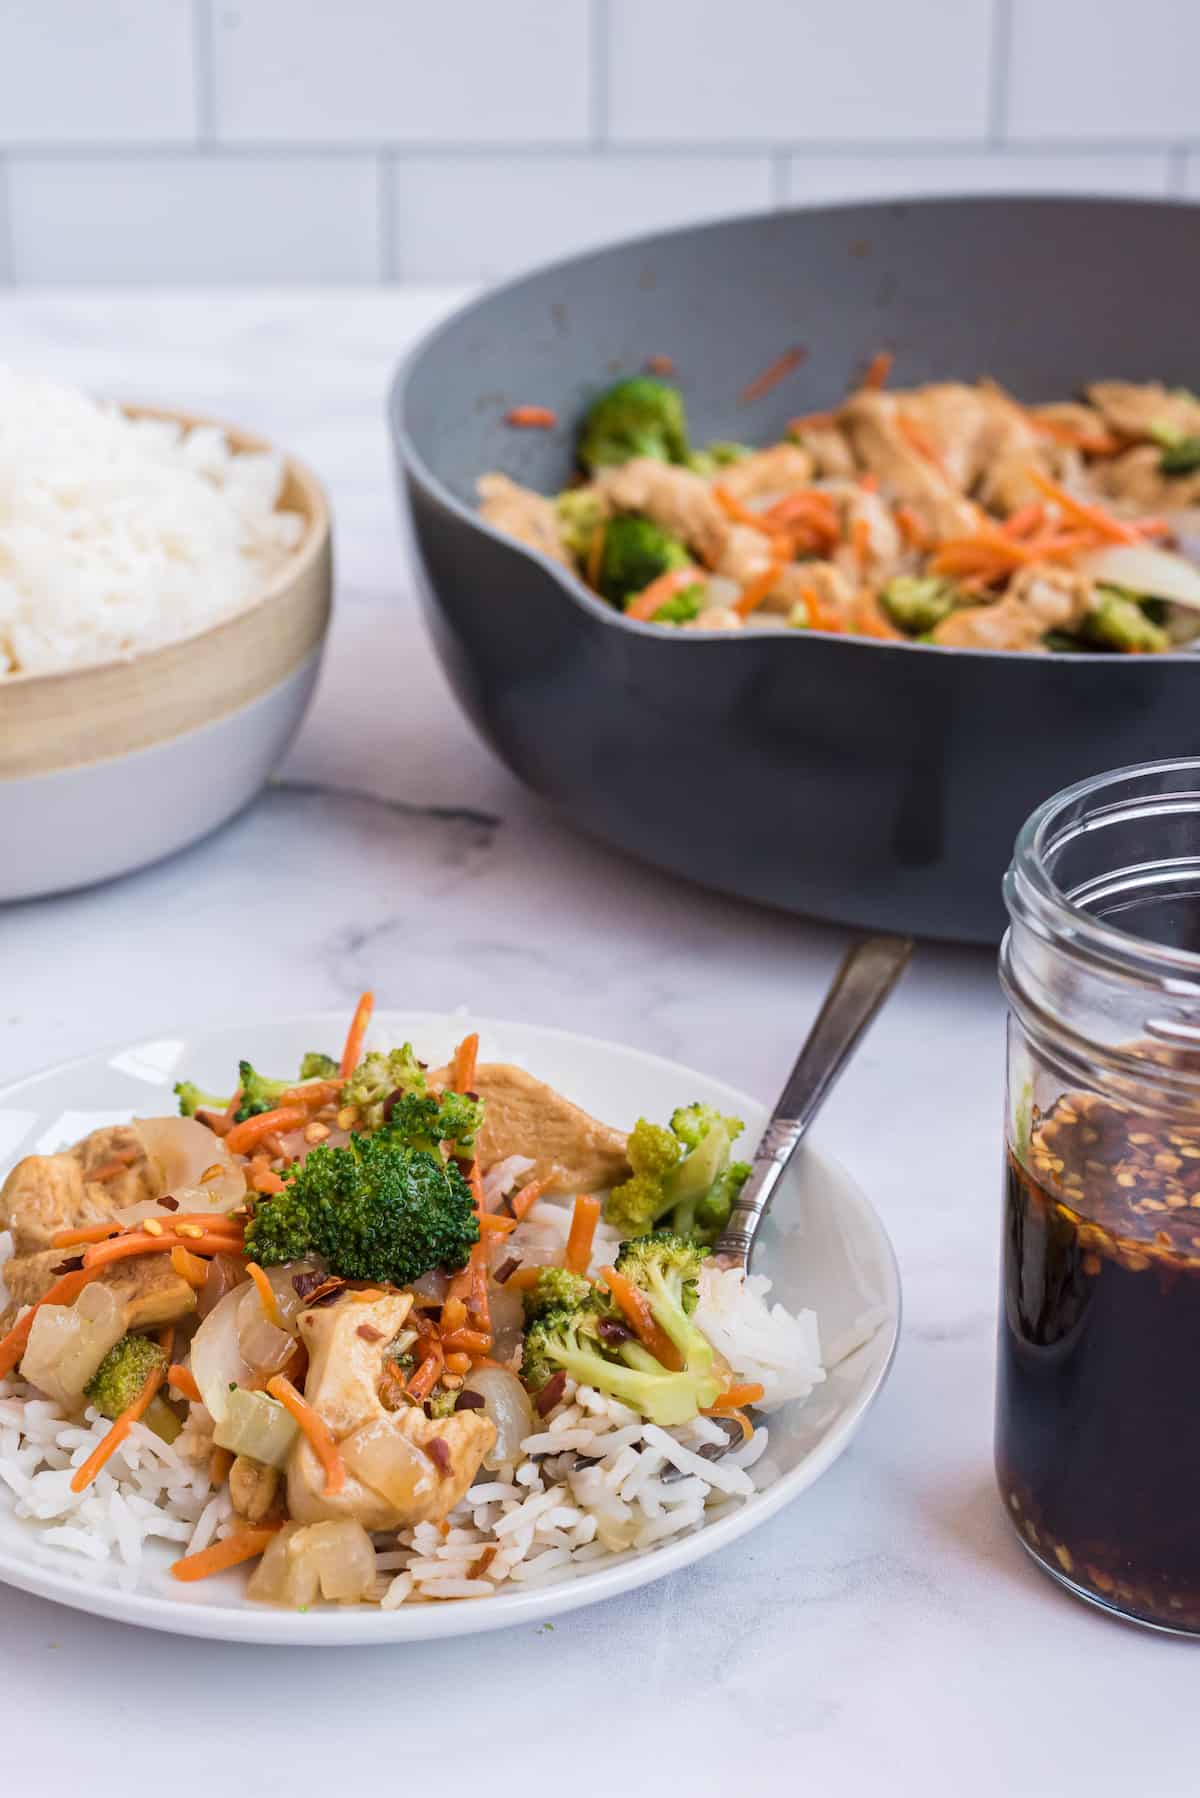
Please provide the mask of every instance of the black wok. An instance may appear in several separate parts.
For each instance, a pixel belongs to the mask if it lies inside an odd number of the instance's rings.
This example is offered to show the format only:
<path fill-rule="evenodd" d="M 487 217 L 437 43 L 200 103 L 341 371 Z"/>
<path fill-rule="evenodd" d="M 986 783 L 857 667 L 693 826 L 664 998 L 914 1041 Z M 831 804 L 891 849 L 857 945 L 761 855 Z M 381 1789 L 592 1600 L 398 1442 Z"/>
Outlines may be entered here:
<path fill-rule="evenodd" d="M 1111 766 L 1200 753 L 1200 664 L 1194 658 L 968 652 L 822 636 L 671 634 L 621 618 L 564 571 L 484 527 L 474 514 L 475 477 L 494 468 L 549 493 L 570 477 L 574 424 L 594 391 L 658 353 L 673 358 L 697 442 L 724 436 L 765 443 L 779 439 L 790 416 L 836 404 L 874 349 L 892 347 L 896 384 L 990 373 L 1026 400 L 1061 397 L 1104 375 L 1200 386 L 1200 211 L 1171 203 L 1042 199 L 971 199 L 796 210 L 659 235 L 568 260 L 489 293 L 428 336 L 399 371 L 390 400 L 398 466 L 423 575 L 423 605 L 440 655 L 468 715 L 512 771 L 578 826 L 642 858 L 731 894 L 849 923 L 967 941 L 994 941 L 1003 925 L 999 885 L 1019 823 L 1049 793 Z M 754 376 L 795 345 L 806 351 L 801 366 L 755 401 L 739 398 Z M 516 431 L 502 422 L 508 406 L 531 401 L 554 408 L 561 422 L 554 432 Z"/>

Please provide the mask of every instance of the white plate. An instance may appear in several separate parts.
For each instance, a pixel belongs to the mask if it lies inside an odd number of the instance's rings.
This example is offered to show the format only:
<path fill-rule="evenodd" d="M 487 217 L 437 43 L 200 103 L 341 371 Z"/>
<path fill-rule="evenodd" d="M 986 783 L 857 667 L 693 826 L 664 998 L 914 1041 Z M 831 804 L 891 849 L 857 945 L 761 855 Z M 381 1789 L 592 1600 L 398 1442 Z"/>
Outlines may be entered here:
<path fill-rule="evenodd" d="M 185 1635 L 255 1643 L 324 1646 L 443 1638 L 536 1622 L 627 1591 L 691 1564 L 758 1526 L 820 1477 L 846 1448 L 887 1376 L 900 1328 L 900 1288 L 894 1253 L 882 1224 L 866 1197 L 839 1164 L 809 1148 L 796 1159 L 759 1245 L 754 1270 L 771 1274 L 775 1296 L 790 1309 L 815 1308 L 826 1344 L 851 1328 L 862 1313 L 878 1306 L 883 1319 L 868 1342 L 838 1366 L 809 1399 L 771 1415 L 769 1458 L 782 1471 L 764 1491 L 687 1537 L 552 1586 L 500 1593 L 493 1599 L 406 1605 L 386 1614 L 373 1607 L 319 1608 L 300 1614 L 249 1603 L 239 1597 L 244 1575 L 235 1572 L 184 1590 L 165 1571 L 178 1550 L 147 1548 L 154 1570 L 135 1591 L 120 1590 L 109 1571 L 38 1543 L 36 1529 L 13 1516 L 11 1500 L 0 1487 L 0 1580 L 43 1597 L 113 1619 Z M 341 1015 L 311 1014 L 189 1040 L 181 1037 L 133 1045 L 38 1075 L 0 1093 L 0 1170 L 25 1154 L 63 1146 L 99 1124 L 173 1110 L 172 1082 L 185 1075 L 211 1090 L 224 1090 L 239 1058 L 248 1055 L 264 1070 L 289 1072 L 307 1049 L 337 1050 L 347 1021 Z M 371 1038 L 381 1044 L 410 1040 L 433 1066 L 445 1059 L 469 1026 L 481 1029 L 481 1055 L 522 1064 L 604 1120 L 627 1127 L 641 1114 L 662 1118 L 678 1105 L 699 1099 L 744 1117 L 752 1144 L 767 1120 L 764 1106 L 717 1081 L 659 1058 L 561 1031 L 433 1014 L 378 1013 Z"/>

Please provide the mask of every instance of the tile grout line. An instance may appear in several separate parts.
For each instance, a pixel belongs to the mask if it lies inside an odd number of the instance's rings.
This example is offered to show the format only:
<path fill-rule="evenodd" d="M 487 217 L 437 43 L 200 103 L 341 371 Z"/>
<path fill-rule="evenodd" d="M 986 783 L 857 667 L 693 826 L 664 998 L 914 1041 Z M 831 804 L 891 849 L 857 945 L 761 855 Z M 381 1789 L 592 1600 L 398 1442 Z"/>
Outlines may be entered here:
<path fill-rule="evenodd" d="M 992 11 L 989 56 L 989 77 L 987 101 L 987 141 L 993 147 L 1006 143 L 1007 133 L 1013 23 L 1013 0 L 992 0 Z"/>
<path fill-rule="evenodd" d="M 381 151 L 377 161 L 377 197 L 379 250 L 378 257 L 379 269 L 378 280 L 382 285 L 401 279 L 397 249 L 395 222 L 395 171 L 393 161 L 387 151 Z"/>
<path fill-rule="evenodd" d="M 202 148 L 214 144 L 216 137 L 216 118 L 215 23 L 212 10 L 212 0 L 192 0 L 193 89 L 196 114 L 197 143 Z"/>
<path fill-rule="evenodd" d="M 605 150 L 608 143 L 610 55 L 610 24 L 608 0 L 590 0 L 589 23 L 589 52 L 590 68 L 589 91 L 589 136 L 593 152 Z"/>
<path fill-rule="evenodd" d="M 603 156 L 635 158 L 649 162 L 684 162 L 707 158 L 737 162 L 796 158 L 832 165 L 854 159 L 908 156 L 933 162 L 976 156 L 1009 159 L 1031 155 L 1056 160 L 1095 156 L 1185 155 L 1200 149 L 1200 138 L 1099 138 L 1059 139 L 1007 137 L 995 145 L 985 138 L 948 139 L 940 142 L 917 139 L 719 141 L 683 140 L 673 144 L 653 141 L 604 142 Z M 224 138 L 203 145 L 206 158 L 255 161 L 324 158 L 332 162 L 386 155 L 395 163 L 411 160 L 475 161 L 510 158 L 521 161 L 551 157 L 583 162 L 597 158 L 597 148 L 580 142 L 426 140 L 401 143 L 379 138 L 334 143 L 317 140 L 242 141 Z M 20 162 L 113 161 L 134 157 L 196 158 L 197 144 L 184 140 L 132 140 L 41 143 L 19 139 L 0 146 L 5 155 Z"/>

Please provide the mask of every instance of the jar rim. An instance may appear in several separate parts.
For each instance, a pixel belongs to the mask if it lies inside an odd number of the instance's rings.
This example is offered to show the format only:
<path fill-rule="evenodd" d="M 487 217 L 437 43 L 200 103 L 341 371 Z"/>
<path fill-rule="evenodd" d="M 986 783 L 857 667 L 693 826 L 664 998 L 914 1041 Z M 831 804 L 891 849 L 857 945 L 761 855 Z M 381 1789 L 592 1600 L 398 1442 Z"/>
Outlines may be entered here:
<path fill-rule="evenodd" d="M 1181 981 L 1200 995 L 1200 952 L 1156 942 L 1124 930 L 1098 916 L 1059 885 L 1052 872 L 1054 858 L 1078 835 L 1132 816 L 1149 806 L 1159 811 L 1174 806 L 1200 815 L 1200 758 L 1186 757 L 1134 764 L 1092 776 L 1052 795 L 1032 812 L 1016 837 L 1012 862 L 1003 882 L 1004 899 L 1011 918 L 1064 946 L 1081 958 L 1135 978 L 1170 986 L 1178 994 Z M 1170 776 L 1192 777 L 1192 784 L 1171 787 L 1164 784 Z"/>

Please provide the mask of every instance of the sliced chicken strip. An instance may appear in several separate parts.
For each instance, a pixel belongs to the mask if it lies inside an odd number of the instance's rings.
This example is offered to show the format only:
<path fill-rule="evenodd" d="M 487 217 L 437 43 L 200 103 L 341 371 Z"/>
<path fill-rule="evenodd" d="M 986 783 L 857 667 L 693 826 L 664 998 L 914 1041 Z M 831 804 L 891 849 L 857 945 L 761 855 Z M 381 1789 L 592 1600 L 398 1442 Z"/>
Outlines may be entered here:
<path fill-rule="evenodd" d="M 1141 444 L 1096 467 L 1094 478 L 1101 493 L 1111 501 L 1117 502 L 1115 509 L 1132 513 L 1171 513 L 1200 504 L 1200 472 L 1175 476 L 1164 475 L 1161 468 L 1163 449 L 1157 444 Z"/>
<path fill-rule="evenodd" d="M 1084 576 L 1062 568 L 1044 566 L 1022 569 L 1014 578 L 1004 596 L 992 604 L 957 610 L 936 627 L 934 641 L 945 646 L 1013 650 L 1035 650 L 1041 647 L 1044 633 L 1052 629 L 1074 631 L 1090 609 L 1093 586 Z"/>
<path fill-rule="evenodd" d="M 896 396 L 862 390 L 847 401 L 839 416 L 861 467 L 877 474 L 888 497 L 910 503 L 936 538 L 943 539 L 969 534 L 975 523 L 975 509 L 934 459 L 916 448 L 905 433 L 901 418 L 906 409 Z"/>
<path fill-rule="evenodd" d="M 1112 429 L 1122 435 L 1137 438 L 1153 437 L 1156 429 L 1161 427 L 1181 435 L 1200 435 L 1200 398 L 1182 390 L 1169 390 L 1159 382 L 1135 383 L 1120 381 L 1099 381 L 1091 384 L 1086 391 L 1089 399 Z"/>
<path fill-rule="evenodd" d="M 130 1125 L 107 1126 L 90 1134 L 70 1149 L 48 1156 L 27 1156 L 14 1167 L 0 1188 L 0 1228 L 11 1229 L 17 1253 L 31 1253 L 49 1247 L 53 1236 L 63 1230 L 107 1221 L 116 1211 L 134 1202 L 160 1196 L 161 1184 L 157 1169 L 147 1156 L 140 1137 Z M 98 1171 L 110 1174 L 104 1181 L 93 1178 Z"/>
<path fill-rule="evenodd" d="M 766 496 L 783 494 L 811 483 L 816 468 L 812 457 L 802 446 L 784 442 L 754 453 L 737 463 L 720 470 L 715 479 L 722 487 L 743 503 Z"/>
<path fill-rule="evenodd" d="M 625 1133 L 599 1122 L 551 1087 L 535 1079 L 523 1069 L 510 1064 L 479 1064 L 475 1075 L 475 1090 L 484 1103 L 484 1121 L 478 1143 L 479 1160 L 484 1170 L 512 1155 L 525 1156 L 535 1163 L 525 1178 L 543 1182 L 548 1192 L 588 1193 L 603 1190 L 629 1176 Z M 448 1066 L 429 1074 L 430 1086 L 443 1088 L 451 1075 Z"/>
<path fill-rule="evenodd" d="M 481 499 L 480 516 L 490 525 L 567 567 L 575 566 L 562 541 L 555 506 L 547 497 L 518 485 L 502 473 L 487 473 L 477 480 L 477 491 Z"/>
<path fill-rule="evenodd" d="M 709 567 L 717 567 L 730 525 L 706 479 L 692 471 L 666 464 L 653 458 L 639 457 L 618 466 L 601 470 L 594 483 L 617 510 L 642 514 L 681 540 Z"/>

